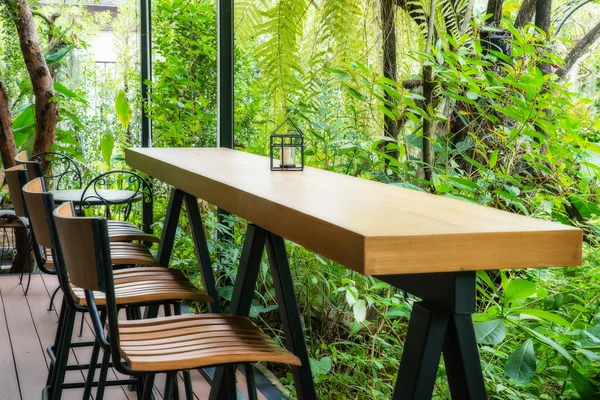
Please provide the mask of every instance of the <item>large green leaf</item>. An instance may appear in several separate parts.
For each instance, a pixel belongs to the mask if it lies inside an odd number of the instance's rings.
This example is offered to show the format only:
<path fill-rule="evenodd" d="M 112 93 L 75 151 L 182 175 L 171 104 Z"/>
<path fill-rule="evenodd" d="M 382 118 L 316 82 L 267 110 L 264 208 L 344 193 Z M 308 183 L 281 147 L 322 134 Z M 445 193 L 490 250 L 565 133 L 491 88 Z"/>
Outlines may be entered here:
<path fill-rule="evenodd" d="M 516 382 L 521 383 L 527 382 L 533 375 L 536 369 L 536 359 L 532 339 L 528 339 L 509 356 L 505 365 L 505 372 L 509 378 L 514 379 Z"/>
<path fill-rule="evenodd" d="M 123 90 L 119 90 L 115 100 L 115 110 L 119 121 L 125 130 L 127 130 L 132 117 L 132 113 L 130 105 Z"/>
<path fill-rule="evenodd" d="M 65 57 L 69 52 L 73 50 L 75 46 L 74 45 L 70 45 L 61 49 L 56 52 L 51 54 L 46 57 L 46 62 L 49 66 L 53 65 L 57 63 Z"/>
<path fill-rule="evenodd" d="M 111 164 L 112 154 L 114 147 L 114 141 L 115 143 L 114 137 L 110 131 L 105 131 L 101 139 L 101 151 L 104 161 L 110 169 Z"/>
<path fill-rule="evenodd" d="M 12 126 L 15 133 L 16 133 L 29 128 L 35 124 L 35 118 L 34 105 L 32 104 L 22 109 L 15 119 L 14 117 Z"/>
<path fill-rule="evenodd" d="M 474 328 L 477 340 L 478 343 L 482 344 L 495 345 L 501 343 L 504 339 L 506 335 L 506 327 L 504 321 L 501 319 L 496 319 L 475 324 Z"/>
<path fill-rule="evenodd" d="M 519 278 L 517 278 L 509 282 L 506 288 L 504 296 L 504 302 L 507 304 L 511 302 L 519 300 L 524 299 L 533 295 L 536 293 L 536 285 L 532 282 Z"/>

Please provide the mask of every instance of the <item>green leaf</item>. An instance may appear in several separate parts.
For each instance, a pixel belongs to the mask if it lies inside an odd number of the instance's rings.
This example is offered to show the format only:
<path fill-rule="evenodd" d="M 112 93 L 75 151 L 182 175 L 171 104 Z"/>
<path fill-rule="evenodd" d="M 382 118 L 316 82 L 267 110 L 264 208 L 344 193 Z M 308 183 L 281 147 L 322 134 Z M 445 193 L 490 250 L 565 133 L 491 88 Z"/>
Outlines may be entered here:
<path fill-rule="evenodd" d="M 492 289 L 496 294 L 498 291 L 495 284 L 493 283 L 488 274 L 486 270 L 480 270 L 476 272 L 477 276 L 477 277 L 487 284 L 488 287 Z"/>
<path fill-rule="evenodd" d="M 533 375 L 536 369 L 536 359 L 532 339 L 528 339 L 509 356 L 505 365 L 505 372 L 508 377 L 515 380 L 516 382 L 521 383 L 527 382 Z"/>
<path fill-rule="evenodd" d="M 502 342 L 506 335 L 506 327 L 504 321 L 501 319 L 496 319 L 492 320 L 474 324 L 474 328 L 477 342 L 481 344 L 496 345 Z"/>
<path fill-rule="evenodd" d="M 115 110 L 119 121 L 125 130 L 127 130 L 132 118 L 132 113 L 130 105 L 127 100 L 124 90 L 119 90 L 115 100 Z"/>
<path fill-rule="evenodd" d="M 359 322 L 363 322 L 366 318 L 366 305 L 365 301 L 361 299 L 362 300 L 357 300 L 353 305 L 353 312 L 355 319 Z"/>
<path fill-rule="evenodd" d="M 20 114 L 14 119 L 12 124 L 13 130 L 16 133 L 31 126 L 35 124 L 35 120 L 34 105 L 28 106 L 22 110 Z"/>
<path fill-rule="evenodd" d="M 324 357 L 319 360 L 317 360 L 311 357 L 310 362 L 311 371 L 316 375 L 327 375 L 331 371 L 332 365 L 332 361 L 330 357 Z"/>
<path fill-rule="evenodd" d="M 52 54 L 47 56 L 46 58 L 46 62 L 49 66 L 53 65 L 57 63 L 65 57 L 69 52 L 73 50 L 75 46 L 74 45 L 70 45 L 68 46 L 63 48 Z"/>
<path fill-rule="evenodd" d="M 538 332 L 532 329 L 522 325 L 519 325 L 522 329 L 529 333 L 541 342 L 552 348 L 562 355 L 568 360 L 572 362 L 577 362 L 574 356 L 562 346 L 555 341 L 546 336 L 545 336 Z"/>
<path fill-rule="evenodd" d="M 565 327 L 570 327 L 571 325 L 569 322 L 560 316 L 547 311 L 534 309 L 520 309 L 515 311 L 523 315 L 531 315 L 542 319 L 547 321 L 552 322 Z"/>
<path fill-rule="evenodd" d="M 572 381 L 575 388 L 577 392 L 582 400 L 591 400 L 598 399 L 598 391 L 591 381 L 584 376 L 576 369 L 570 364 L 567 364 L 569 371 L 573 377 Z"/>
<path fill-rule="evenodd" d="M 54 82 L 54 89 L 66 97 L 70 99 L 72 99 L 81 103 L 89 107 L 89 103 L 82 97 L 76 93 L 72 91 L 60 83 L 58 82 Z"/>
<path fill-rule="evenodd" d="M 111 163 L 112 154 L 114 147 L 114 141 L 115 143 L 114 137 L 110 131 L 105 131 L 101 139 L 101 151 L 104 161 L 110 169 Z"/>
<path fill-rule="evenodd" d="M 489 160 L 489 164 L 490 168 L 494 168 L 497 163 L 498 157 L 498 151 L 496 150 L 494 150 L 491 155 Z"/>
<path fill-rule="evenodd" d="M 536 285 L 532 282 L 519 278 L 509 281 L 506 288 L 504 296 L 504 300 L 505 304 L 506 304 L 532 296 L 536 293 Z"/>

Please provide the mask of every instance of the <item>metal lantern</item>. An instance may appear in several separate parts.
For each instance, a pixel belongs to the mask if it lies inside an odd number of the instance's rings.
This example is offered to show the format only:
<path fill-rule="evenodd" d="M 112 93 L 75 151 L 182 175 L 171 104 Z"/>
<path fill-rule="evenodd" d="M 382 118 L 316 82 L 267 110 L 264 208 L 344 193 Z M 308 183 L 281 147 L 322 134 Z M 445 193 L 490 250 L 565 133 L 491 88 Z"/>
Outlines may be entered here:
<path fill-rule="evenodd" d="M 288 116 L 275 130 L 270 137 L 270 166 L 272 171 L 302 171 L 304 167 L 304 134 L 290 118 Z M 287 130 L 285 127 L 286 125 L 290 127 Z"/>

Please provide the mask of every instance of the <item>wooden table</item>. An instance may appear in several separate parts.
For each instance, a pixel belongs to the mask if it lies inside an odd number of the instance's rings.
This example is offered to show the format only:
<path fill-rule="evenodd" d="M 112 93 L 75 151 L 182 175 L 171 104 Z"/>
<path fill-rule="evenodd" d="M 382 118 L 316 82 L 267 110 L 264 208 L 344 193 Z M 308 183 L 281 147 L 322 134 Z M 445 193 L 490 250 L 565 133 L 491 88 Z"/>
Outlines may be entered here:
<path fill-rule="evenodd" d="M 482 399 L 486 396 L 471 316 L 475 308 L 476 270 L 579 265 L 581 261 L 582 233 L 579 229 L 497 210 L 461 201 L 312 168 L 299 172 L 270 171 L 268 158 L 226 149 L 173 148 L 169 149 L 126 149 L 126 158 L 128 165 L 173 186 L 159 253 L 160 262 L 168 262 L 182 202 L 186 202 L 207 290 L 218 300 L 196 199 L 200 198 L 251 222 L 248 229 L 229 313 L 248 315 L 262 254 L 266 245 L 288 346 L 303 362 L 303 367 L 293 369 L 298 398 L 316 398 L 283 238 L 289 239 L 319 254 L 363 274 L 374 276 L 424 299 L 414 304 L 394 395 L 396 399 L 430 399 L 440 358 L 443 351 L 452 397 L 456 399 Z M 210 398 L 228 398 L 222 378 L 226 372 L 218 370 L 215 378 L 218 384 Z M 217 301 L 213 309 L 221 311 Z"/>

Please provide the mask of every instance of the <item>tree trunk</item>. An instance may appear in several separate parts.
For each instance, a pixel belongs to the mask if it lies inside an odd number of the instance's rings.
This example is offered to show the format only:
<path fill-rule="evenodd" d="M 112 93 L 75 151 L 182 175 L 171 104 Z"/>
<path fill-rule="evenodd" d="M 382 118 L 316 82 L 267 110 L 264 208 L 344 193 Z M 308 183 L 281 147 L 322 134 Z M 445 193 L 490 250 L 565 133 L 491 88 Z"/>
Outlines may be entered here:
<path fill-rule="evenodd" d="M 39 43 L 39 38 L 36 31 L 31 8 L 26 0 L 4 0 L 9 3 L 9 8 L 12 12 L 19 37 L 21 49 L 32 84 L 35 97 L 36 119 L 36 132 L 33 153 L 45 151 L 54 143 L 58 118 L 58 108 L 56 103 L 52 77 Z"/>
<path fill-rule="evenodd" d="M 503 0 L 489 0 L 487 4 L 487 14 L 492 14 L 491 18 L 487 22 L 489 26 L 499 27 L 502 18 L 502 14 Z"/>
<path fill-rule="evenodd" d="M 591 31 L 587 33 L 567 55 L 565 58 L 565 66 L 556 72 L 558 76 L 563 77 L 569 72 L 576 62 L 585 52 L 600 36 L 600 23 L 598 23 Z"/>
<path fill-rule="evenodd" d="M 7 93 L 7 91 L 1 76 L 0 77 L 0 155 L 2 160 L 2 164 L 5 169 L 15 166 L 16 147 L 12 127 L 12 118 L 9 99 Z M 25 229 L 15 229 L 15 246 L 17 250 L 17 254 L 14 260 L 12 260 L 11 273 L 29 272 L 32 267 L 31 263 L 27 263 L 27 254 L 28 244 L 27 235 Z"/>
<path fill-rule="evenodd" d="M 516 28 L 522 28 L 529 23 L 532 19 L 536 9 L 536 0 L 524 0 L 520 8 L 516 18 L 514 24 Z"/>
<path fill-rule="evenodd" d="M 0 76 L 0 155 L 4 169 L 7 169 L 16 165 L 15 157 L 16 155 L 16 147 L 12 127 L 12 116 L 6 88 L 3 81 L 2 76 Z"/>
<path fill-rule="evenodd" d="M 395 25 L 395 0 L 382 0 L 381 5 L 381 12 L 383 39 L 383 75 L 387 78 L 396 81 L 397 77 L 396 34 Z M 398 128 L 396 120 L 386 115 L 384 117 L 384 135 L 393 139 L 397 142 L 398 134 Z M 398 159 L 398 149 L 386 151 L 387 154 L 394 159 Z M 386 101 L 395 104 L 394 99 L 386 92 L 385 97 Z M 395 113 L 394 106 L 385 105 L 391 113 Z"/>
<path fill-rule="evenodd" d="M 551 18 L 552 4 L 552 0 L 537 0 L 535 7 L 535 25 L 540 29 L 546 33 L 548 36 L 550 32 Z"/>

